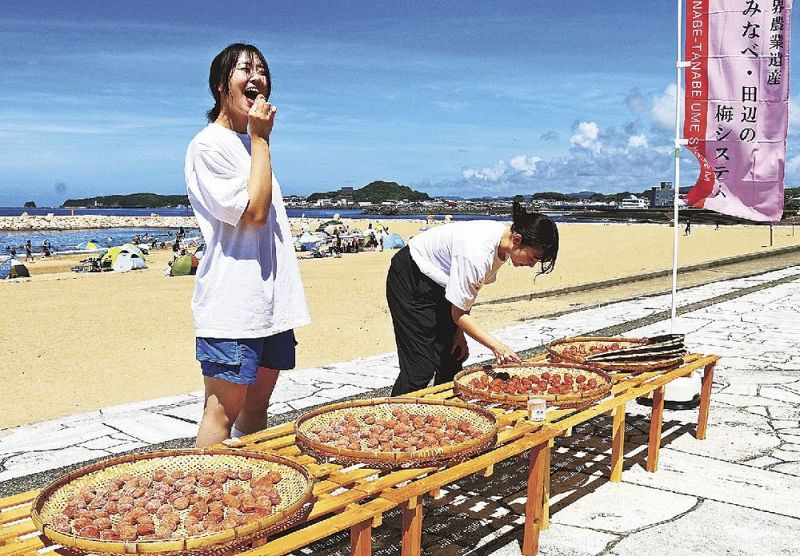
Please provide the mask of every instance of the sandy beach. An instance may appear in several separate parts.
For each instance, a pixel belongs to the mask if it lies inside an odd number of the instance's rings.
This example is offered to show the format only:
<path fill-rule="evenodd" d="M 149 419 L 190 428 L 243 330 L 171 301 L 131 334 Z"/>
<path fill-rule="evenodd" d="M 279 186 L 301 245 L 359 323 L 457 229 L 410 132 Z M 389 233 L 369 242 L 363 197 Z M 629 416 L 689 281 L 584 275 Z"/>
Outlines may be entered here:
<path fill-rule="evenodd" d="M 200 390 L 202 383 L 194 356 L 194 342 L 190 309 L 193 277 L 164 277 L 171 250 L 152 252 L 147 260 L 149 269 L 126 273 L 78 274 L 68 271 L 81 256 L 57 257 L 29 264 L 32 279 L 0 282 L 0 300 L 7 316 L 0 332 L 4 353 L 0 367 L 0 380 L 7 387 L 0 429 L 117 404 Z M 671 268 L 673 229 L 663 225 L 629 224 L 560 224 L 561 248 L 555 272 L 534 279 L 533 270 L 503 266 L 494 285 L 487 286 L 473 312 L 488 329 L 500 328 L 534 316 L 609 301 L 606 289 L 500 304 L 485 303 L 493 299 L 557 289 Z M 344 254 L 341 258 L 301 259 L 300 267 L 314 324 L 298 329 L 298 367 L 303 368 L 394 350 L 394 341 L 384 295 L 385 274 L 393 251 Z M 800 235 L 790 227 L 775 227 L 771 246 L 768 226 L 713 227 L 695 225 L 690 236 L 680 235 L 680 266 L 688 265 L 800 245 Z M 640 295 L 670 288 L 669 276 L 621 287 L 616 296 Z M 424 221 L 385 221 L 405 239 L 418 232 Z M 352 221 L 351 226 L 366 229 L 366 221 Z"/>

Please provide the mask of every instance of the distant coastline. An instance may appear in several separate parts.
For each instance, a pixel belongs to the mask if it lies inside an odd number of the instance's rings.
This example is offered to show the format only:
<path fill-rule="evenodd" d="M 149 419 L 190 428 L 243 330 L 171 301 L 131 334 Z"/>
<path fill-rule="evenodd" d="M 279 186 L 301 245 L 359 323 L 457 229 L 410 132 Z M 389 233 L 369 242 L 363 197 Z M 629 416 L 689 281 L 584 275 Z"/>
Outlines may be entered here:
<path fill-rule="evenodd" d="M 191 206 L 177 208 L 114 208 L 96 207 L 84 208 L 42 207 L 36 208 L 14 207 L 0 207 L 0 230 L 9 231 L 59 230 L 72 229 L 97 229 L 131 227 L 150 228 L 196 227 Z M 289 218 L 325 219 L 342 218 L 373 219 L 407 219 L 426 220 L 430 216 L 441 221 L 446 215 L 457 221 L 462 220 L 488 219 L 505 221 L 511 219 L 510 206 L 426 206 L 418 204 L 376 205 L 361 208 L 304 206 L 297 203 L 291 203 L 286 207 Z M 571 208 L 567 209 L 543 208 L 537 209 L 559 222 L 581 222 L 590 223 L 611 222 L 668 224 L 672 221 L 673 213 L 671 208 L 633 210 L 619 209 L 597 210 Z M 689 219 L 696 224 L 759 224 L 706 210 L 681 208 L 680 220 Z M 791 224 L 797 221 L 797 217 L 787 217 L 780 223 Z"/>

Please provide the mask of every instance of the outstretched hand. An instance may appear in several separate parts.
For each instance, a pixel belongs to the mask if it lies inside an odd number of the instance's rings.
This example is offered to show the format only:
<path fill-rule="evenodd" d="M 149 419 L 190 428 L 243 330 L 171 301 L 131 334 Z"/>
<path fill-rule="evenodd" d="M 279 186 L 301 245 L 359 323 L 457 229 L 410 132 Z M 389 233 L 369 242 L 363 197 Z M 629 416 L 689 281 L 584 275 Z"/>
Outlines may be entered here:
<path fill-rule="evenodd" d="M 498 364 L 522 363 L 520 357 L 512 350 L 507 346 L 499 342 L 492 350 L 497 360 Z"/>
<path fill-rule="evenodd" d="M 248 113 L 248 123 L 250 136 L 254 138 L 268 139 L 271 133 L 277 108 L 273 105 L 267 102 L 263 94 L 259 94 Z"/>

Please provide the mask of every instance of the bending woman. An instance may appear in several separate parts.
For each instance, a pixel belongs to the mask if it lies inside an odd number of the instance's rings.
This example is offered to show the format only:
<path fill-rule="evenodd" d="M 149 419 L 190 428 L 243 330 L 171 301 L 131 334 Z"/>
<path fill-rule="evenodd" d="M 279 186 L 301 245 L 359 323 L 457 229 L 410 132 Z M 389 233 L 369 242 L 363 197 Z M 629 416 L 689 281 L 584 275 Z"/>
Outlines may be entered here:
<path fill-rule="evenodd" d="M 435 376 L 435 385 L 451 381 L 468 355 L 465 333 L 491 350 L 500 364 L 520 361 L 518 355 L 481 326 L 470 311 L 482 286 L 494 282 L 499 268 L 509 259 L 514 266 L 540 267 L 538 274 L 550 273 L 554 267 L 559 249 L 558 229 L 547 215 L 527 212 L 515 201 L 510 228 L 501 222 L 489 221 L 456 222 L 430 229 L 414 237 L 393 257 L 388 274 L 386 292 L 393 323 L 399 359 L 400 373 L 392 391 L 393 396 L 402 395 L 425 387 Z"/>

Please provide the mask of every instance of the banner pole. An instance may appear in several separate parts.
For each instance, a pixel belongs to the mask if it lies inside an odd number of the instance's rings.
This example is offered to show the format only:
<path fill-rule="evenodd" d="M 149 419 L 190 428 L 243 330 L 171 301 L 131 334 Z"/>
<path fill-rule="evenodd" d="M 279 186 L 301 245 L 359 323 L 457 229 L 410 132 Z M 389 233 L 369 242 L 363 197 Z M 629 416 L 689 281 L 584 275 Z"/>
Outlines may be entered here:
<path fill-rule="evenodd" d="M 685 67 L 682 57 L 681 41 L 682 29 L 682 0 L 677 0 L 677 35 L 676 42 L 677 46 L 676 63 L 676 87 L 675 118 L 675 141 L 674 148 L 675 164 L 673 210 L 673 258 L 672 281 L 670 333 L 675 333 L 675 325 L 677 309 L 676 299 L 677 289 L 679 213 L 678 207 L 680 183 L 680 157 L 681 153 L 680 112 L 682 98 L 681 91 L 681 70 Z"/>

